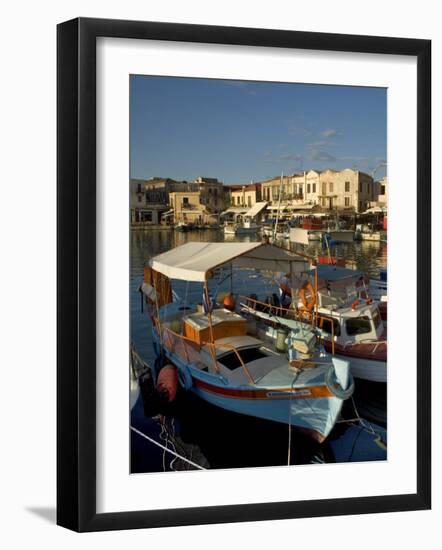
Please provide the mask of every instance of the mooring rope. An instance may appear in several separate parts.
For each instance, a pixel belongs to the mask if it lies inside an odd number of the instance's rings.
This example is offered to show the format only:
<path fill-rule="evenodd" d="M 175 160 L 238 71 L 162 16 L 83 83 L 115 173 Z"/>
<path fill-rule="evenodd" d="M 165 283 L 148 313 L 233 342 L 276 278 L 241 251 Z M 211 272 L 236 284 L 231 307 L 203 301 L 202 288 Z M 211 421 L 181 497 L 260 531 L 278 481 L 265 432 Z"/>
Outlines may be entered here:
<path fill-rule="evenodd" d="M 188 463 L 198 469 L 203 470 L 207 469 L 186 458 L 182 456 L 153 439 L 148 436 L 134 427 L 130 425 L 130 429 L 142 437 L 166 451 L 178 458 Z"/>

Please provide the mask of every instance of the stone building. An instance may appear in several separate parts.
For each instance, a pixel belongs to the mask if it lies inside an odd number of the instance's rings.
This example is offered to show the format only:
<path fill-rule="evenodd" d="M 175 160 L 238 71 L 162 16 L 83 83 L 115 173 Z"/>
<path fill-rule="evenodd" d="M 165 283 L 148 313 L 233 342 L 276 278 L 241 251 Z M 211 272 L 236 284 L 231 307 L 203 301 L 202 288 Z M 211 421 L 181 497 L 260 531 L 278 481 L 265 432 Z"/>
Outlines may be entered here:
<path fill-rule="evenodd" d="M 202 195 L 200 191 L 180 191 L 169 193 L 169 205 L 172 210 L 173 218 L 174 223 L 184 222 L 197 225 L 218 223 L 218 213 L 210 212 L 202 201 Z"/>
<path fill-rule="evenodd" d="M 378 202 L 380 206 L 384 206 L 386 207 L 388 203 L 388 181 L 387 176 L 386 176 L 377 182 L 379 186 Z"/>
<path fill-rule="evenodd" d="M 296 174 L 291 175 L 282 176 L 282 182 L 280 176 L 261 182 L 262 196 L 262 200 L 274 203 L 279 201 L 279 195 L 281 189 L 281 201 L 288 203 L 297 203 L 303 199 L 303 193 L 304 175 Z"/>
<path fill-rule="evenodd" d="M 131 223 L 149 223 L 156 224 L 161 223 L 163 214 L 169 209 L 170 199 L 171 193 L 199 193 L 199 203 L 203 205 L 208 212 L 218 214 L 225 208 L 225 196 L 223 184 L 215 178 L 206 178 L 202 177 L 196 178 L 194 182 L 181 181 L 177 181 L 170 178 L 154 177 L 146 180 L 138 179 L 130 179 L 130 199 Z"/>
<path fill-rule="evenodd" d="M 328 169 L 323 171 L 311 170 L 305 174 L 304 195 L 305 202 L 318 205 L 324 209 L 352 209 L 357 212 L 364 212 L 370 205 L 370 203 L 377 200 L 378 187 L 374 182 L 371 176 L 363 172 L 350 169 L 344 169 L 340 171 Z"/>
<path fill-rule="evenodd" d="M 216 178 L 209 178 L 200 176 L 193 182 L 189 184 L 193 191 L 199 191 L 201 195 L 201 203 L 211 212 L 217 214 L 221 212 L 226 206 L 225 189 L 223 183 Z"/>
<path fill-rule="evenodd" d="M 256 203 L 261 201 L 261 184 L 255 183 L 256 184 L 242 185 L 234 185 L 224 186 L 230 198 L 229 202 L 231 206 L 236 206 L 252 208 Z"/>
<path fill-rule="evenodd" d="M 164 193 L 161 187 L 153 191 L 147 189 L 148 181 L 139 179 L 131 179 L 129 188 L 130 192 L 129 203 L 130 201 L 130 219 L 131 223 L 135 223 L 156 224 L 160 223 L 161 215 L 169 207 L 164 201 Z"/>

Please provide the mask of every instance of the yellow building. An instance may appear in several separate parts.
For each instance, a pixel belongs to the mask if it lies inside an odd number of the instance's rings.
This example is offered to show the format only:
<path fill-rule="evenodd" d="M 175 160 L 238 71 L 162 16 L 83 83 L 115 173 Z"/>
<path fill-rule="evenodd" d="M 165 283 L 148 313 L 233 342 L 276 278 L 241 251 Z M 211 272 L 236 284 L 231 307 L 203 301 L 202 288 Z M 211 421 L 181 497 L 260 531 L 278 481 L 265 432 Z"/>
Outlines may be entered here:
<path fill-rule="evenodd" d="M 250 184 L 248 185 L 234 185 L 226 186 L 230 195 L 230 202 L 231 206 L 246 207 L 250 208 L 256 204 L 256 203 L 261 201 L 261 184 Z"/>
<path fill-rule="evenodd" d="M 173 219 L 175 224 L 182 222 L 199 225 L 206 224 L 213 224 L 217 223 L 217 215 L 207 211 L 205 205 L 201 203 L 201 194 L 198 190 L 194 192 L 173 192 L 169 193 L 169 203 L 173 212 Z"/>

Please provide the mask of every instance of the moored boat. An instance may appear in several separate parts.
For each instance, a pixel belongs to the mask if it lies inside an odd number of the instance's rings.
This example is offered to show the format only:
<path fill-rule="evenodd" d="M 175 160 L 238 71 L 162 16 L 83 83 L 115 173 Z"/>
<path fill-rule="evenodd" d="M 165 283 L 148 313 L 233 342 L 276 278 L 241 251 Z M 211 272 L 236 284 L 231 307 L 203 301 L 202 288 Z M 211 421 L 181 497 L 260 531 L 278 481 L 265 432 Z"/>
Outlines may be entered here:
<path fill-rule="evenodd" d="M 367 293 L 362 272 L 333 265 L 320 264 L 310 270 L 308 281 L 299 288 L 288 288 L 286 283 L 280 283 L 286 296 L 293 296 L 292 304 L 283 308 L 271 303 L 268 307 L 269 317 L 275 318 L 275 313 L 279 313 L 277 322 L 288 327 L 293 319 L 315 324 L 320 332 L 325 347 L 328 352 L 350 362 L 351 371 L 354 377 L 375 382 L 387 382 L 387 332 L 377 304 L 370 297 L 360 298 Z M 257 308 L 253 304 L 253 300 L 249 300 L 248 313 L 255 313 Z"/>
<path fill-rule="evenodd" d="M 285 270 L 293 274 L 303 272 L 308 267 L 305 258 L 273 245 L 257 243 L 209 243 L 191 242 L 152 258 L 142 289 L 152 305 L 153 339 L 156 352 L 176 368 L 181 386 L 216 406 L 238 413 L 287 424 L 304 432 L 320 442 L 326 439 L 339 417 L 344 400 L 350 397 L 353 387 L 348 362 L 318 354 L 315 345 L 316 332 L 301 323 L 285 336 L 258 330 L 256 323 L 250 323 L 243 313 L 223 308 L 210 297 L 208 281 L 217 269 L 223 266 L 271 271 Z M 172 301 L 171 282 L 175 279 L 202 283 L 204 302 L 200 305 Z"/>

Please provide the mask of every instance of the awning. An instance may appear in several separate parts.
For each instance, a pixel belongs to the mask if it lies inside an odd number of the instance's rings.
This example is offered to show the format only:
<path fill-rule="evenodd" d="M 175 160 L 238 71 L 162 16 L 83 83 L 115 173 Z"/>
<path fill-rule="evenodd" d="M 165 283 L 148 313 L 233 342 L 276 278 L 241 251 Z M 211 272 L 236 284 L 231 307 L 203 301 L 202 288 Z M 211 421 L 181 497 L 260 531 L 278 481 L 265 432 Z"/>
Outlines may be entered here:
<path fill-rule="evenodd" d="M 248 209 L 244 207 L 232 207 L 219 214 L 222 216 L 229 213 L 240 214 L 247 212 Z"/>
<path fill-rule="evenodd" d="M 300 204 L 296 205 L 290 205 L 288 208 L 291 210 L 308 210 L 313 209 L 315 205 L 313 204 Z"/>
<path fill-rule="evenodd" d="M 274 245 L 258 243 L 216 243 L 190 242 L 152 258 L 150 264 L 152 269 L 161 273 L 172 279 L 177 279 L 189 281 L 203 282 L 210 276 L 210 272 L 216 268 L 231 262 L 234 267 L 264 269 L 275 272 L 280 271 L 296 273 L 303 272 L 309 269 L 304 257 L 295 254 Z"/>
<path fill-rule="evenodd" d="M 249 210 L 245 213 L 245 216 L 250 217 L 254 217 L 262 211 L 267 206 L 267 202 L 258 202 Z"/>
<path fill-rule="evenodd" d="M 362 214 L 377 213 L 387 213 L 387 208 L 385 207 L 373 207 L 368 209 Z"/>
<path fill-rule="evenodd" d="M 288 208 L 284 205 L 280 205 L 282 206 L 277 207 L 279 206 L 269 206 L 268 209 L 273 211 L 274 210 L 278 210 L 283 211 L 287 209 Z"/>

